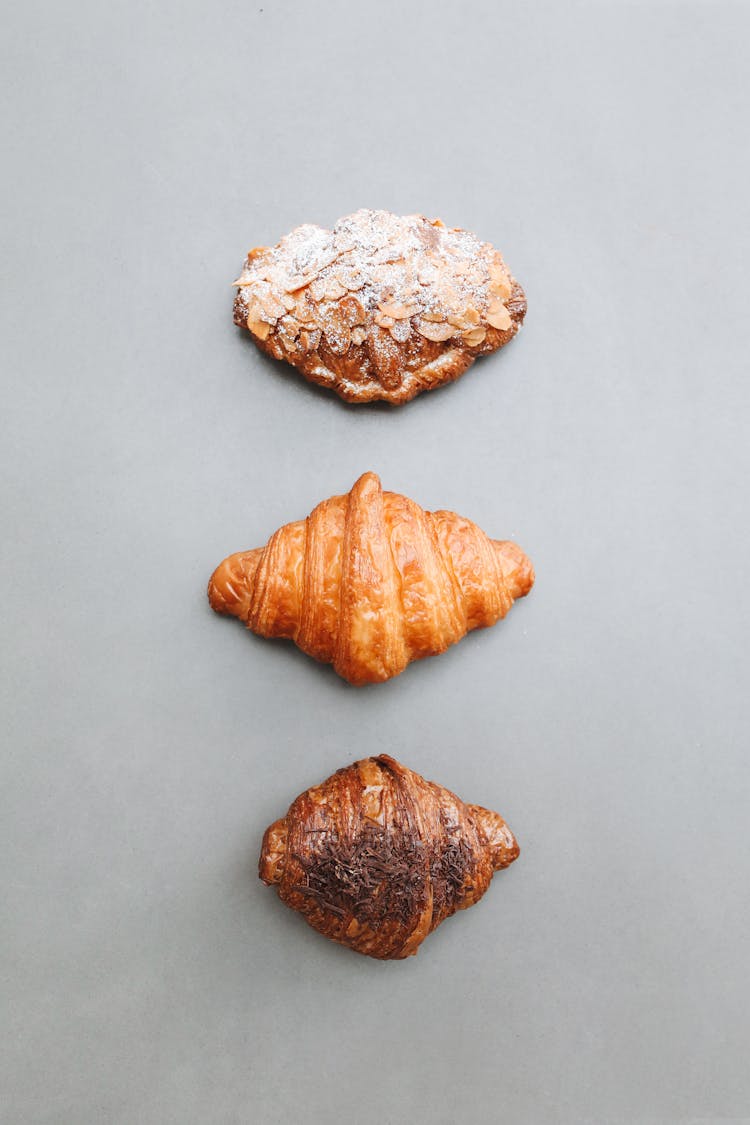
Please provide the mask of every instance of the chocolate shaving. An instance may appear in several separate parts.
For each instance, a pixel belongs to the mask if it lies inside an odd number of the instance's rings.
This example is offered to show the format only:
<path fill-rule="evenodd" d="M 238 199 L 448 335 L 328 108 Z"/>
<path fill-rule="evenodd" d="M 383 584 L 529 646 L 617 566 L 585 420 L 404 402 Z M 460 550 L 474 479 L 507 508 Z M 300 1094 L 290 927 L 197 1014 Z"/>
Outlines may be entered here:
<path fill-rule="evenodd" d="M 443 848 L 431 854 L 423 841 L 392 826 L 364 823 L 354 840 L 342 840 L 335 836 L 328 836 L 308 855 L 294 854 L 304 873 L 304 881 L 294 885 L 293 890 L 315 900 L 320 907 L 341 918 L 352 916 L 360 923 L 375 929 L 389 919 L 407 925 L 421 914 L 426 904 L 430 881 L 432 885 L 436 910 L 452 912 L 465 887 L 466 876 L 472 865 L 471 849 L 463 839 L 453 840 Z"/>
<path fill-rule="evenodd" d="M 356 839 L 344 841 L 334 836 L 327 837 L 320 847 L 307 856 L 294 855 L 305 873 L 305 883 L 294 886 L 294 890 L 313 898 L 324 908 L 339 916 L 350 914 L 359 922 L 375 928 L 389 918 L 406 924 L 423 910 L 426 899 L 428 866 L 422 841 L 407 838 L 396 829 L 365 823 Z"/>
<path fill-rule="evenodd" d="M 447 845 L 433 861 L 431 868 L 435 900 L 448 903 L 454 908 L 465 892 L 466 875 L 472 866 L 472 851 L 466 841 L 461 837 Z"/>

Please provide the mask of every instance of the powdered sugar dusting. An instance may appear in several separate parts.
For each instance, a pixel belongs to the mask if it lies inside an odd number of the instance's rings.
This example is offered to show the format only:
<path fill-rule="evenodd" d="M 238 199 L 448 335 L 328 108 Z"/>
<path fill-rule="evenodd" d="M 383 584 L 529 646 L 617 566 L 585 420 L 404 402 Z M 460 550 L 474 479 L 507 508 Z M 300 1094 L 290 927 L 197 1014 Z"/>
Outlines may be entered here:
<path fill-rule="evenodd" d="M 519 289 L 496 249 L 465 230 L 446 228 L 439 220 L 431 221 L 420 215 L 400 217 L 384 211 L 361 210 L 338 221 L 332 231 L 310 224 L 295 229 L 272 248 L 251 250 L 238 283 L 234 320 L 247 327 L 268 352 L 291 362 L 316 381 L 332 383 L 348 398 L 380 397 L 400 402 L 422 387 L 418 386 L 405 396 L 401 386 L 415 383 L 421 369 L 440 358 L 435 345 L 464 352 L 463 370 L 476 356 L 499 346 L 518 330 L 525 311 L 518 302 Z M 437 385 L 432 372 L 426 385 Z"/>

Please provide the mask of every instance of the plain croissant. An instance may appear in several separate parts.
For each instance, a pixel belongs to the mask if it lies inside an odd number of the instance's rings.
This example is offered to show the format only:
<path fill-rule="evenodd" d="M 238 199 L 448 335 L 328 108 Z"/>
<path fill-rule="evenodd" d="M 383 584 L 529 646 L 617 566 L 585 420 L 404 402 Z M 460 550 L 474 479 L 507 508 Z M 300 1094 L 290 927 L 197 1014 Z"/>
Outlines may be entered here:
<path fill-rule="evenodd" d="M 333 497 L 319 504 L 307 519 L 282 526 L 264 547 L 231 555 L 218 566 L 208 585 L 209 602 L 215 611 L 236 616 L 260 636 L 291 638 L 307 654 L 332 666 L 345 679 L 355 685 L 386 680 L 399 674 L 414 659 L 443 652 L 472 629 L 493 625 L 531 588 L 534 578 L 531 562 L 514 542 L 490 540 L 474 523 L 449 511 L 428 512 L 403 495 L 383 491 L 375 473 L 364 473 L 347 495 Z"/>
<path fill-rule="evenodd" d="M 500 814 L 466 803 L 451 792 L 417 774 L 385 754 L 354 763 L 298 796 L 284 817 L 265 830 L 258 871 L 263 883 L 277 886 L 282 901 L 302 914 L 312 928 L 360 953 L 381 959 L 400 959 L 416 954 L 424 938 L 452 913 L 475 904 L 487 890 L 494 872 L 513 863 L 521 849 Z"/>

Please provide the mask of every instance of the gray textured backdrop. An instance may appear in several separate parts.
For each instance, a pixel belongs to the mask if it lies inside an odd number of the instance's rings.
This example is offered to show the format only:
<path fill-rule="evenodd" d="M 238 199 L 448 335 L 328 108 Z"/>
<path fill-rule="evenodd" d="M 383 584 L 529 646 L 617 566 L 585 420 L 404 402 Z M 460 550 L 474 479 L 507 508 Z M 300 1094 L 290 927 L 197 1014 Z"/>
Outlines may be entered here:
<path fill-rule="evenodd" d="M 750 1115 L 748 1048 L 748 436 L 748 6 L 279 2 L 8 5 L 2 70 L 9 89 L 3 194 L 2 688 L 5 722 L 0 816 L 4 947 L 4 1123 L 422 1123 L 720 1119 Z M 303 220 L 327 223 L 362 205 L 438 215 L 497 243 L 529 293 L 528 323 L 517 340 L 452 386 L 399 409 L 347 407 L 260 356 L 231 322 L 231 285 L 249 245 L 272 241 Z M 203 593 L 210 570 L 228 551 L 255 545 L 369 468 L 427 507 L 450 507 L 526 547 L 537 566 L 537 588 L 502 624 L 378 687 L 357 692 L 286 645 L 261 642 L 209 612 Z M 316 936 L 254 877 L 261 833 L 299 791 L 356 757 L 382 751 L 509 818 L 524 851 L 476 909 L 446 923 L 411 961 L 387 964 L 362 959 Z"/>

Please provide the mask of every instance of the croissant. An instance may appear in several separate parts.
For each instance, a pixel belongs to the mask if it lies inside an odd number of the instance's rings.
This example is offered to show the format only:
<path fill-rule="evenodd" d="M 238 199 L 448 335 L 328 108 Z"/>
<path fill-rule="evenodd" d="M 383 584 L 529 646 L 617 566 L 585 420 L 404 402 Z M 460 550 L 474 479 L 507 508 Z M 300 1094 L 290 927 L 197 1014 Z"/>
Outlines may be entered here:
<path fill-rule="evenodd" d="M 231 555 L 220 564 L 209 581 L 208 597 L 215 612 L 236 616 L 260 636 L 291 638 L 308 655 L 332 665 L 339 675 L 354 685 L 386 680 L 401 673 L 411 660 L 442 652 L 472 629 L 493 625 L 531 588 L 534 578 L 531 562 L 514 542 L 490 540 L 474 523 L 449 511 L 428 512 L 403 495 L 383 491 L 378 476 L 368 471 L 355 484 L 349 494 L 328 499 L 317 506 L 308 518 L 281 527 L 264 547 Z"/>
<path fill-rule="evenodd" d="M 475 904 L 485 894 L 494 872 L 511 864 L 520 853 L 517 842 L 500 814 L 464 802 L 453 793 L 425 779 L 385 754 L 353 763 L 297 797 L 284 818 L 273 823 L 264 834 L 258 872 L 264 884 L 277 886 L 280 898 L 322 934 L 359 952 L 380 959 L 401 959 L 416 954 L 424 938 L 451 914 Z"/>
<path fill-rule="evenodd" d="M 249 330 L 259 349 L 294 366 L 310 381 L 332 388 L 347 402 L 364 402 L 379 399 L 399 405 L 421 392 L 458 378 L 479 357 L 504 345 L 518 332 L 526 313 L 526 296 L 494 247 L 468 232 L 419 215 L 400 217 L 385 211 L 361 210 L 338 221 L 332 231 L 308 224 L 295 229 L 272 248 L 258 246 L 249 252 L 236 288 L 234 323 Z"/>

